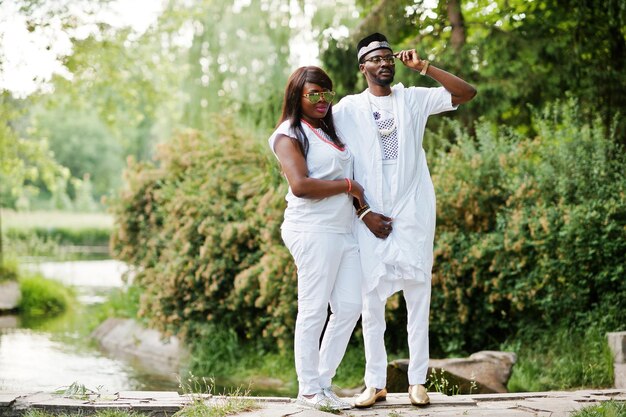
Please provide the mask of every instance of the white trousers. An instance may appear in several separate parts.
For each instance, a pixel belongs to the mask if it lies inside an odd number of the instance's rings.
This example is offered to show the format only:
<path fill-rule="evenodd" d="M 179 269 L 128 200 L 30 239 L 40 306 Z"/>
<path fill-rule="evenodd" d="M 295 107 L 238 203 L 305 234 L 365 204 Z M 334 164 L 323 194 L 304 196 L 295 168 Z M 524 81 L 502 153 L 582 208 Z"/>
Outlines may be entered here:
<path fill-rule="evenodd" d="M 299 394 L 312 394 L 320 392 L 322 388 L 329 387 L 342 358 L 362 309 L 361 280 L 361 270 L 358 247 L 355 237 L 351 234 L 299 232 L 282 229 L 282 238 L 293 257 L 298 270 L 298 310 L 296 322 L 294 347 L 295 363 L 299 384 Z M 320 338 L 326 321 L 329 302 L 332 310 L 320 348 Z"/>
<path fill-rule="evenodd" d="M 429 358 L 429 341 L 428 334 L 431 288 L 431 280 L 422 283 L 406 282 L 403 288 L 403 293 L 408 312 L 407 323 L 409 354 L 408 380 L 410 385 L 425 384 L 427 375 Z M 384 340 L 384 334 L 386 329 L 385 314 L 386 300 L 381 300 L 377 291 L 373 290 L 364 296 L 363 302 L 362 323 L 366 361 L 365 380 L 366 387 L 384 388 L 386 384 L 387 368 L 387 358 Z"/>

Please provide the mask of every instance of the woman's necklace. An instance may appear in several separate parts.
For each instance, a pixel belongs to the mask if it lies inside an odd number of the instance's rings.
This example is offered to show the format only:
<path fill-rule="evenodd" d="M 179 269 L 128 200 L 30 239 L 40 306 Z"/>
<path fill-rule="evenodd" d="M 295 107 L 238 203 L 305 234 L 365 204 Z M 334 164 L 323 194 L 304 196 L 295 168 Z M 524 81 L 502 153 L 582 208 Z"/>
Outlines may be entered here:
<path fill-rule="evenodd" d="M 346 149 L 343 147 L 341 147 L 336 144 L 328 137 L 328 139 L 324 137 L 327 134 L 320 128 L 322 127 L 318 128 L 313 127 L 310 123 L 303 119 L 301 119 L 302 124 L 303 123 L 311 129 L 316 136 L 326 143 L 343 152 Z"/>

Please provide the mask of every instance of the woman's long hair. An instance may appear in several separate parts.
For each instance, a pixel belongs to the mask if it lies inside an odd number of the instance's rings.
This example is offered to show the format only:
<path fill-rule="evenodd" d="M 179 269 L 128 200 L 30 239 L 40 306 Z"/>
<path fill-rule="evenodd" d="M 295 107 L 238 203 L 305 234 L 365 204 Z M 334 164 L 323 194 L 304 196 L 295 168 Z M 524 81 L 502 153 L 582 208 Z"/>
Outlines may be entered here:
<path fill-rule="evenodd" d="M 302 107 L 301 102 L 305 83 L 314 83 L 325 89 L 332 91 L 332 82 L 330 78 L 321 68 L 314 66 L 306 66 L 299 68 L 292 73 L 288 80 L 284 95 L 282 110 L 282 114 L 277 125 L 279 125 L 286 120 L 291 120 L 291 127 L 296 133 L 296 138 L 301 151 L 305 158 L 307 156 L 309 145 L 307 137 L 303 129 L 301 121 L 302 117 Z M 343 149 L 344 145 L 337 135 L 333 122 L 332 111 L 332 105 L 331 103 L 327 113 L 321 121 L 320 126 L 323 131 L 332 139 L 333 143 Z"/>

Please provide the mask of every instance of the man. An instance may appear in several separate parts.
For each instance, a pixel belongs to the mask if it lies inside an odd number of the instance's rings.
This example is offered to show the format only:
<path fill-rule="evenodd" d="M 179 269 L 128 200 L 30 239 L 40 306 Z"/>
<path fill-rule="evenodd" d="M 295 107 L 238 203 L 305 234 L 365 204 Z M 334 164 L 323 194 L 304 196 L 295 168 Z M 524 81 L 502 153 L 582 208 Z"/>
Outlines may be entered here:
<path fill-rule="evenodd" d="M 458 105 L 470 101 L 476 94 L 475 88 L 458 77 L 438 68 L 419 57 L 415 50 L 404 50 L 394 54 L 385 36 L 375 33 L 361 40 L 357 46 L 359 67 L 367 82 L 369 88 L 361 93 L 345 97 L 333 109 L 336 124 L 354 156 L 354 177 L 364 187 L 368 206 L 357 211 L 356 232 L 359 243 L 364 280 L 362 321 L 366 360 L 365 381 L 366 389 L 355 401 L 355 407 L 368 407 L 386 398 L 386 378 L 387 360 L 384 342 L 386 299 L 401 289 L 407 304 L 408 318 L 407 326 L 410 360 L 408 371 L 410 401 L 414 405 L 427 405 L 430 401 L 423 385 L 426 381 L 429 356 L 428 331 L 435 222 L 435 196 L 422 145 L 427 116 L 456 109 Z M 435 88 L 405 87 L 401 84 L 392 85 L 395 73 L 395 59 L 423 76 L 429 76 L 443 86 Z"/>

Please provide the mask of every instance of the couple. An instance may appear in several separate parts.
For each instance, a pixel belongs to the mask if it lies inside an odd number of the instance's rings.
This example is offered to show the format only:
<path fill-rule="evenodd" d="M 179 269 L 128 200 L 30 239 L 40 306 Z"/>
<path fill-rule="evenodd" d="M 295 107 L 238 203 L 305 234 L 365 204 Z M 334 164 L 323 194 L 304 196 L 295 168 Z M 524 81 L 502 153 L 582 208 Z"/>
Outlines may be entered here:
<path fill-rule="evenodd" d="M 422 145 L 427 116 L 451 110 L 473 98 L 477 91 L 470 84 L 420 59 L 415 50 L 404 50 L 394 54 L 385 36 L 376 33 L 362 39 L 357 45 L 359 69 L 368 83 L 367 91 L 346 97 L 333 107 L 332 81 L 322 69 L 312 66 L 299 68 L 290 77 L 286 87 L 280 124 L 268 141 L 289 184 L 281 237 L 293 256 L 298 272 L 298 310 L 295 332 L 295 362 L 299 385 L 298 403 L 316 408 L 349 409 L 353 405 L 340 399 L 331 388 L 331 381 L 344 354 L 352 332 L 361 314 L 366 358 L 365 389 L 354 401 L 355 407 L 368 407 L 386 398 L 385 303 L 390 295 L 402 289 L 408 312 L 407 326 L 410 358 L 408 373 L 410 402 L 416 406 L 430 403 L 425 387 L 429 356 L 428 331 L 435 220 L 435 196 Z M 409 68 L 440 83 L 443 87 L 431 88 L 392 86 L 396 59 Z M 331 313 L 320 347 L 319 340 L 325 326 L 329 302 Z"/>

